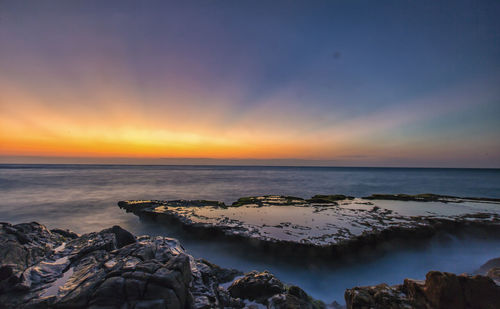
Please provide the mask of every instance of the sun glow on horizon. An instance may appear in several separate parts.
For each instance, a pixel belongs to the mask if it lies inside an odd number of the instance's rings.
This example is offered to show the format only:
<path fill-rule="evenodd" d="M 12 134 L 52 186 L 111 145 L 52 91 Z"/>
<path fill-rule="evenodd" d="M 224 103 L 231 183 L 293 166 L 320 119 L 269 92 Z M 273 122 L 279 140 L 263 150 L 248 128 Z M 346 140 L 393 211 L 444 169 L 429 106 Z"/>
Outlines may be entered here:
<path fill-rule="evenodd" d="M 160 2 L 154 4 L 124 1 L 116 5 L 93 2 L 78 5 L 40 2 L 29 6 L 7 1 L 3 4 L 0 34 L 0 156 L 92 157 L 260 159 L 336 160 L 353 164 L 384 164 L 450 166 L 500 166 L 500 146 L 498 50 L 500 45 L 488 39 L 499 22 L 493 11 L 463 11 L 452 24 L 443 12 L 437 11 L 430 15 L 425 5 L 416 5 L 413 12 L 401 3 L 390 9 L 375 5 L 371 7 L 382 19 L 361 15 L 356 4 L 345 4 L 349 9 L 327 1 L 312 7 L 305 3 L 285 7 L 279 3 L 240 4 L 215 3 L 205 6 Z M 386 43 L 374 45 L 372 40 Z"/>
<path fill-rule="evenodd" d="M 287 115 L 287 110 L 280 111 L 278 106 L 267 105 L 264 109 L 252 109 L 236 115 L 226 108 L 228 104 L 203 106 L 194 114 L 191 105 L 185 111 L 182 104 L 167 104 L 154 111 L 146 111 L 140 108 L 141 103 L 132 101 L 134 94 L 125 89 L 107 90 L 104 98 L 97 92 L 83 99 L 73 98 L 71 102 L 59 98 L 52 93 L 44 94 L 20 87 L 7 87 L 5 82 L 0 88 L 0 102 L 5 103 L 0 106 L 0 156 L 29 156 L 125 158 L 198 158 L 231 159 L 282 159 L 349 160 L 353 162 L 387 157 L 387 151 L 393 148 L 394 156 L 419 157 L 426 159 L 434 157 L 446 158 L 450 152 L 432 149 L 433 141 L 428 141 L 425 148 L 408 139 L 403 147 L 399 139 L 390 142 L 385 139 L 379 140 L 379 132 L 389 132 L 413 120 L 409 115 L 397 110 L 344 120 L 318 119 L 317 115 L 305 113 L 298 118 L 295 112 Z M 175 102 L 176 95 L 171 97 L 164 102 Z M 234 116 L 239 121 L 223 121 Z M 412 113 L 411 117 L 421 118 L 418 113 Z M 436 143 L 447 143 L 436 139 Z M 207 117 L 199 118 L 205 113 Z"/>

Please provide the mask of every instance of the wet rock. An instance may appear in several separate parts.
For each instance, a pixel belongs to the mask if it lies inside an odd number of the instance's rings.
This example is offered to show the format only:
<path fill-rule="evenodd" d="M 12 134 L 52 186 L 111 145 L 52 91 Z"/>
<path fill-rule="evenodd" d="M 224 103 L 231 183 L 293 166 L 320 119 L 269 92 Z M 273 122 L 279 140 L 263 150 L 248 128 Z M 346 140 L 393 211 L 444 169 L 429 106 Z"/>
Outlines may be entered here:
<path fill-rule="evenodd" d="M 329 203 L 337 204 L 338 201 L 347 200 L 345 199 L 351 200 L 355 198 L 353 196 L 349 196 L 338 194 L 336 195 L 315 195 L 306 201 L 310 203 L 331 204 Z"/>
<path fill-rule="evenodd" d="M 500 256 L 499 258 L 495 258 L 491 259 L 484 264 L 477 270 L 476 269 L 475 274 L 485 275 L 490 269 L 496 267 L 500 267 Z"/>
<path fill-rule="evenodd" d="M 214 276 L 217 280 L 218 282 L 223 283 L 227 282 L 232 281 L 235 277 L 244 274 L 240 271 L 235 269 L 229 269 L 223 268 L 204 259 L 199 259 L 198 261 L 200 262 L 199 267 L 204 267 L 205 264 L 206 268 L 205 272 L 207 275 Z"/>
<path fill-rule="evenodd" d="M 112 228 L 104 230 L 101 232 L 108 233 L 113 233 L 115 236 L 117 248 L 121 248 L 125 246 L 136 242 L 136 239 L 134 235 L 120 227 L 115 225 Z"/>
<path fill-rule="evenodd" d="M 232 207 L 226 208 L 201 204 L 197 201 L 138 201 L 120 202 L 119 206 L 137 215 L 155 219 L 168 224 L 180 226 L 201 238 L 223 237 L 232 240 L 240 241 L 251 247 L 273 256 L 289 257 L 291 255 L 298 259 L 315 260 L 325 260 L 352 255 L 359 256 L 359 252 L 385 251 L 389 243 L 408 246 L 412 243 L 421 242 L 443 233 L 454 234 L 468 232 L 493 234 L 500 232 L 500 213 L 466 213 L 454 215 L 442 215 L 438 213 L 442 205 L 436 205 L 436 214 L 428 211 L 419 216 L 401 215 L 397 211 L 385 208 L 383 204 L 364 205 L 363 200 L 341 195 L 317 195 L 309 200 L 288 196 L 270 195 L 240 198 Z M 291 221 L 283 222 L 281 214 L 294 213 Z M 434 195 L 419 195 L 419 199 L 435 199 Z M 260 224 L 245 219 L 260 216 Z M 313 198 L 322 199 L 321 203 L 312 203 Z M 305 224 L 303 217 L 311 218 Z M 410 199 L 405 195 L 403 199 Z"/>
<path fill-rule="evenodd" d="M 500 267 L 494 267 L 490 269 L 486 275 L 488 277 L 494 280 L 497 285 L 500 285 Z"/>
<path fill-rule="evenodd" d="M 311 304 L 309 304 L 305 301 L 304 301 L 293 295 L 289 294 L 279 294 L 272 296 L 269 300 L 269 308 L 284 309 L 289 309 L 287 308 L 294 309 L 306 309 L 313 308 Z"/>
<path fill-rule="evenodd" d="M 276 294 L 284 293 L 285 289 L 283 283 L 276 278 L 270 273 L 266 271 L 262 272 L 253 271 L 232 283 L 228 290 L 232 297 L 239 298 L 262 301 Z"/>
<path fill-rule="evenodd" d="M 124 303 L 126 299 L 125 288 L 125 279 L 121 277 L 113 277 L 107 279 L 98 286 L 96 290 L 91 297 L 90 305 L 97 306 L 107 306 L 120 307 Z"/>
<path fill-rule="evenodd" d="M 7 308 L 198 308 L 244 308 L 246 303 L 240 298 L 235 298 L 221 283 L 233 280 L 241 272 L 235 270 L 225 269 L 202 259 L 195 259 L 186 253 L 178 241 L 172 238 L 143 236 L 132 239 L 130 233 L 118 227 L 83 235 L 76 238 L 57 232 L 53 232 L 36 223 L 13 226 L 5 223 L 0 226 L 0 251 L 3 255 L 0 267 L 0 308 Z M 282 304 L 298 304 L 300 308 L 317 308 L 308 306 L 314 301 L 297 286 L 286 290 L 283 284 L 271 274 L 254 272 L 247 277 L 244 285 L 232 289 L 244 297 L 264 295 L 282 300 Z M 289 305 L 280 306 L 276 303 L 275 308 L 285 308 Z M 267 299 L 258 298 L 269 304 Z"/>
<path fill-rule="evenodd" d="M 300 288 L 296 286 L 290 286 L 286 292 L 287 293 L 278 294 L 273 296 L 268 300 L 269 304 L 268 308 L 285 309 L 315 309 L 326 308 L 325 304 L 319 301 L 315 301 Z"/>
<path fill-rule="evenodd" d="M 352 254 L 357 256 L 361 252 L 383 251 L 387 243 L 407 245 L 411 242 L 421 242 L 442 233 L 486 233 L 490 235 L 500 232 L 500 211 L 484 212 L 462 207 L 461 213 L 444 215 L 439 212 L 442 205 L 425 205 L 427 210 L 435 207 L 434 211 L 426 211 L 419 215 L 403 215 L 383 203 L 364 205 L 366 201 L 343 195 L 316 195 L 308 200 L 291 196 L 267 195 L 268 196 L 244 197 L 239 199 L 231 207 L 225 208 L 195 201 L 138 201 L 120 202 L 119 206 L 139 216 L 150 218 L 172 225 L 176 225 L 202 238 L 223 237 L 232 240 L 241 241 L 270 255 L 287 257 L 291 255 L 299 259 L 329 259 Z M 415 196 L 405 195 L 373 195 L 370 199 L 382 198 L 424 202 L 437 201 L 446 198 L 447 203 L 462 203 L 459 198 L 424 194 Z M 246 218 L 254 218 L 260 216 L 261 221 L 257 223 Z M 287 216 L 287 222 L 281 221 L 283 216 Z M 304 223 L 303 217 L 310 219 Z"/>
<path fill-rule="evenodd" d="M 292 295 L 298 298 L 298 299 L 307 300 L 308 298 L 308 296 L 305 291 L 303 291 L 300 287 L 293 285 L 288 288 L 288 294 Z"/>
<path fill-rule="evenodd" d="M 373 194 L 363 198 L 370 200 L 389 200 L 410 201 L 415 201 L 430 202 L 432 201 L 447 202 L 452 199 L 459 199 L 458 197 L 439 195 L 428 193 L 423 194 L 418 194 L 414 195 L 404 194 Z"/>
<path fill-rule="evenodd" d="M 58 234 L 52 233 L 45 227 L 35 222 L 13 225 L 6 223 L 0 223 L 0 293 L 9 291 L 26 289 L 26 286 L 21 285 L 21 279 L 25 270 L 54 253 L 54 249 L 63 243 L 63 237 Z"/>
<path fill-rule="evenodd" d="M 259 304 L 265 305 L 269 308 L 284 309 L 288 308 L 307 309 L 313 309 L 326 308 L 325 304 L 312 298 L 300 288 L 296 286 L 287 287 L 273 275 L 267 271 L 262 272 L 252 271 L 237 279 L 231 284 L 227 290 L 232 298 L 239 299 L 243 299 L 247 301 L 254 301 Z"/>
<path fill-rule="evenodd" d="M 433 202 L 441 202 L 445 203 L 450 202 L 479 201 L 484 201 L 497 203 L 500 202 L 500 199 L 496 198 L 476 197 L 461 197 L 445 195 L 441 195 L 429 193 L 424 193 L 422 194 L 417 194 L 413 195 L 407 194 L 373 194 L 369 196 L 362 198 L 370 200 L 389 200 L 410 201 Z"/>
<path fill-rule="evenodd" d="M 390 286 L 383 284 L 375 286 L 363 287 L 358 287 L 346 290 L 345 297 L 347 308 L 432 308 L 436 309 L 455 308 L 459 309 L 472 308 L 478 308 L 491 309 L 496 308 L 500 301 L 500 287 L 491 278 L 479 275 L 475 276 L 461 275 L 435 271 L 431 271 L 426 276 L 426 281 L 421 281 L 406 279 L 402 285 Z"/>
<path fill-rule="evenodd" d="M 73 239 L 75 239 L 79 237 L 79 235 L 78 234 L 73 232 L 68 229 L 60 229 L 56 228 L 51 230 L 52 233 L 56 233 L 61 235 L 66 238 Z"/>
<path fill-rule="evenodd" d="M 270 195 L 264 195 L 266 196 L 249 197 L 245 197 L 239 198 L 236 202 L 232 203 L 231 207 L 239 207 L 245 205 L 250 205 L 254 204 L 260 206 L 267 206 L 271 205 L 282 206 L 304 204 L 307 202 L 305 200 L 299 197 L 290 196 Z"/>
<path fill-rule="evenodd" d="M 226 205 L 222 202 L 218 201 L 202 200 L 173 200 L 168 202 L 173 206 L 180 207 L 200 207 L 209 206 L 221 208 L 226 208 Z M 136 201 L 119 201 L 118 205 L 122 208 L 133 210 L 148 208 L 157 206 L 161 205 L 164 201 L 142 200 Z"/>
<path fill-rule="evenodd" d="M 169 238 L 153 237 L 142 238 L 140 242 L 130 233 L 117 226 L 95 233 L 86 234 L 74 239 L 70 234 L 49 231 L 37 224 L 14 226 L 4 224 L 0 235 L 5 241 L 0 244 L 0 250 L 3 254 L 2 264 L 0 270 L 0 298 L 0 302 L 8 307 L 74 307 L 78 308 L 91 307 L 111 307 L 159 305 L 163 304 L 173 308 L 185 308 L 191 300 L 190 283 L 192 279 L 190 257 L 184 253 L 177 241 Z M 19 287 L 15 295 L 10 292 L 13 280 Z M 25 260 L 31 258 L 32 263 L 28 264 Z"/>

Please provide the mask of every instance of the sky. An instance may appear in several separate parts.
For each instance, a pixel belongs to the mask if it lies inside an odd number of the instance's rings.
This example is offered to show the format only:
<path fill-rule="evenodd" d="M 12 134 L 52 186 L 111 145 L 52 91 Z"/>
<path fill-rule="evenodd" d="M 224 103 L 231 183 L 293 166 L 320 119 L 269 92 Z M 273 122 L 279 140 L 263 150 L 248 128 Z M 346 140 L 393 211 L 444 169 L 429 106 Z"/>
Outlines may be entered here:
<path fill-rule="evenodd" d="M 244 1 L 44 1 L 0 0 L 0 163 L 53 163 L 224 164 L 378 166 L 459 167 L 500 167 L 500 1 L 490 1 L 402 1 Z"/>

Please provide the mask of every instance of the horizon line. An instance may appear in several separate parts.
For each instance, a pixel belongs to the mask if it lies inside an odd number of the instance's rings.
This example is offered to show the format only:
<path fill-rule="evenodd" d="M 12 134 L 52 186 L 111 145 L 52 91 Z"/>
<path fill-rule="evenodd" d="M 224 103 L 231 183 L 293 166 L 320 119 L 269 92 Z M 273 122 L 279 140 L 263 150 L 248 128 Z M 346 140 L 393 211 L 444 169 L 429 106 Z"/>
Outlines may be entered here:
<path fill-rule="evenodd" d="M 45 165 L 60 166 L 70 166 L 74 165 L 91 166 L 146 166 L 153 167 L 157 166 L 188 167 L 268 167 L 291 168 L 357 168 L 380 169 L 470 169 L 493 170 L 500 170 L 500 167 L 443 167 L 421 166 L 358 166 L 350 165 L 343 166 L 321 165 L 251 165 L 249 164 L 245 165 L 223 164 L 136 164 L 114 163 L 4 163 L 0 162 L 0 166 L 41 166 Z"/>
<path fill-rule="evenodd" d="M 347 169 L 352 168 L 381 169 L 454 169 L 487 170 L 500 170 L 500 167 L 447 167 L 425 166 L 365 166 L 347 165 L 343 166 L 337 165 L 277 165 L 239 164 L 193 164 L 155 164 L 137 163 L 133 164 L 129 163 L 8 163 L 0 162 L 0 166 L 76 166 L 133 166 L 137 167 L 141 166 L 150 167 L 162 167 L 162 166 L 179 167 L 252 167 L 287 168 L 343 168 Z"/>
<path fill-rule="evenodd" d="M 360 160 L 360 156 L 331 159 L 276 158 L 260 159 L 262 158 L 210 158 L 204 157 L 194 158 L 178 157 L 162 158 L 140 157 L 72 157 L 50 156 L 32 156 L 0 155 L 0 164 L 5 165 L 117 165 L 140 166 L 250 166 L 273 167 L 321 167 L 370 168 L 418 168 L 441 169 L 500 169 L 500 165 L 495 164 L 479 166 L 470 162 L 462 164 L 445 160 L 435 160 L 431 162 L 421 161 L 413 162 L 409 159 L 400 157 L 385 158 L 369 157 L 364 157 Z"/>

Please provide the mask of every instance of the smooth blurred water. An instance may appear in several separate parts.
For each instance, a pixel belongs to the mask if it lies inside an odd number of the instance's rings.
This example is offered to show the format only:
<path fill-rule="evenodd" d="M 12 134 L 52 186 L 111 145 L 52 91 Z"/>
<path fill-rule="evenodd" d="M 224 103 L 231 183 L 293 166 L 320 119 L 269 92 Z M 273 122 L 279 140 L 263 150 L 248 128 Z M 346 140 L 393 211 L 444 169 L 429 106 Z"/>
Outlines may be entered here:
<path fill-rule="evenodd" d="M 286 282 L 300 285 L 314 296 L 327 301 L 342 300 L 343 290 L 348 287 L 386 282 L 392 284 L 401 282 L 405 277 L 422 278 L 428 270 L 433 269 L 461 272 L 471 271 L 489 258 L 500 256 L 500 242 L 498 238 L 484 239 L 455 239 L 444 242 L 432 243 L 423 248 L 398 250 L 390 254 L 365 261 L 338 265 L 316 265 L 305 262 L 302 267 L 249 252 L 237 244 L 216 240 L 200 240 L 179 230 L 152 222 L 144 222 L 116 207 L 119 200 L 136 199 L 204 199 L 219 200 L 230 203 L 242 196 L 271 194 L 279 194 L 309 197 L 315 194 L 346 194 L 360 197 L 376 193 L 432 193 L 450 195 L 500 198 L 500 169 L 424 169 L 402 168 L 334 168 L 312 167 L 241 167 L 219 166 L 134 166 L 100 165 L 0 165 L 0 221 L 15 223 L 37 221 L 50 227 L 68 228 L 80 233 L 95 231 L 117 224 L 136 234 L 164 235 L 179 238 L 190 253 L 198 257 L 204 257 L 223 266 L 239 268 L 245 271 L 253 269 L 269 269 Z"/>

